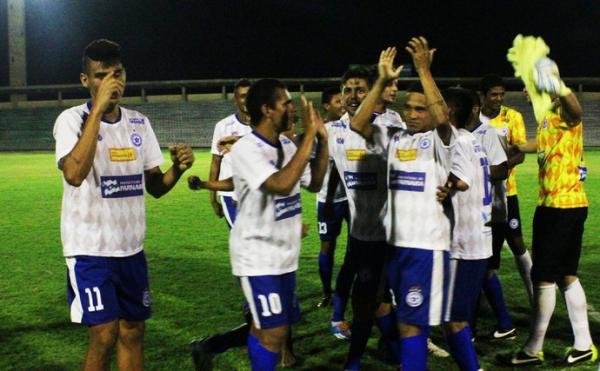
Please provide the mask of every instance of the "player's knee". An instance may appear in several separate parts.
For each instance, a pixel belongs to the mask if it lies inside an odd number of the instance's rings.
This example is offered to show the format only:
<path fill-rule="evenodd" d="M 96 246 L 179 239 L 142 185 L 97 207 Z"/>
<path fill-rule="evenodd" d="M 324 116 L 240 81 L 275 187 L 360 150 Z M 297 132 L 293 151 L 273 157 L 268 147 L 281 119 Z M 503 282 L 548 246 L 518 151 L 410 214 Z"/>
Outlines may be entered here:
<path fill-rule="evenodd" d="M 448 335 L 457 333 L 463 330 L 468 324 L 467 322 L 457 321 L 452 321 L 444 324 L 444 329 Z"/>
<path fill-rule="evenodd" d="M 89 330 L 90 342 L 90 347 L 96 351 L 106 351 L 112 348 L 115 344 L 117 340 L 119 334 L 119 330 L 118 325 L 116 321 L 110 323 L 92 326 L 91 326 Z"/>
<path fill-rule="evenodd" d="M 400 323 L 399 327 L 400 333 L 401 338 L 406 338 L 420 335 L 422 331 L 421 327 L 419 326 L 404 323 Z"/>
<path fill-rule="evenodd" d="M 141 345 L 143 341 L 145 330 L 145 322 L 138 322 L 120 321 L 119 328 L 119 342 L 124 345 L 128 347 L 133 347 Z"/>
<path fill-rule="evenodd" d="M 280 351 L 288 335 L 289 330 L 289 326 L 281 326 L 275 328 L 259 330 L 257 335 L 260 343 L 266 348 L 272 351 L 276 352 Z"/>
<path fill-rule="evenodd" d="M 376 310 L 375 315 L 377 318 L 383 317 L 391 313 L 392 309 L 392 308 L 390 303 L 381 303 Z"/>

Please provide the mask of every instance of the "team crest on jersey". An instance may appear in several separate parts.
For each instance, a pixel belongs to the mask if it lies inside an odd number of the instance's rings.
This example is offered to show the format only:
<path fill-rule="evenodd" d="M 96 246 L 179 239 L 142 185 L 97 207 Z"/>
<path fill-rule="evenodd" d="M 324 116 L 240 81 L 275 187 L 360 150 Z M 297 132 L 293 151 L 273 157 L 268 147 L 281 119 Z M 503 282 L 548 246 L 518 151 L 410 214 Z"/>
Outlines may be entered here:
<path fill-rule="evenodd" d="M 405 301 L 408 306 L 413 308 L 418 307 L 423 303 L 423 295 L 421 291 L 421 287 L 415 286 L 410 288 L 408 293 L 406 296 Z"/>
<path fill-rule="evenodd" d="M 508 128 L 506 127 L 502 127 L 501 129 L 500 127 L 500 132 L 502 136 L 507 136 L 508 132 Z"/>
<path fill-rule="evenodd" d="M 336 139 L 336 143 L 339 144 L 344 144 L 344 138 L 339 137 L 337 138 Z"/>
<path fill-rule="evenodd" d="M 145 307 L 150 307 L 152 302 L 150 290 L 147 288 L 145 288 L 143 292 L 142 298 L 142 302 Z"/>
<path fill-rule="evenodd" d="M 411 149 L 407 150 L 397 150 L 396 153 L 396 157 L 401 161 L 412 161 L 416 160 L 417 156 L 417 150 L 415 149 Z"/>
<path fill-rule="evenodd" d="M 542 128 L 547 128 L 548 123 L 548 119 L 546 118 L 545 117 L 542 124 Z"/>
<path fill-rule="evenodd" d="M 131 142 L 132 142 L 134 146 L 139 147 L 142 145 L 142 137 L 138 134 L 137 133 L 133 133 L 131 136 Z"/>
<path fill-rule="evenodd" d="M 352 161 L 361 161 L 366 157 L 367 153 L 367 151 L 363 149 L 348 149 L 350 150 L 346 150 L 346 156 L 347 160 Z"/>
<path fill-rule="evenodd" d="M 430 147 L 431 145 L 431 140 L 428 138 L 424 138 L 420 141 L 419 146 L 419 148 L 424 149 L 426 149 Z"/>
<path fill-rule="evenodd" d="M 102 141 L 103 139 L 103 138 L 99 133 L 98 137 L 98 141 Z"/>
<path fill-rule="evenodd" d="M 129 122 L 132 124 L 139 125 L 144 125 L 145 123 L 145 122 L 144 118 L 141 118 L 135 117 L 133 118 L 129 118 Z"/>

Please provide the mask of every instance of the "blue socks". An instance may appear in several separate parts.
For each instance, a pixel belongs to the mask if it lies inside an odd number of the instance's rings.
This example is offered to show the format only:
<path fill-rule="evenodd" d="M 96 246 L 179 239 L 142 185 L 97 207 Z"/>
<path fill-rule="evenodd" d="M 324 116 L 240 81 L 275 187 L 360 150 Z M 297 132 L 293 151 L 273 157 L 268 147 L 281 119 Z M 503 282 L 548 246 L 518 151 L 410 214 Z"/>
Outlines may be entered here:
<path fill-rule="evenodd" d="M 331 284 L 332 276 L 334 261 L 334 256 L 333 252 L 328 255 L 322 254 L 324 253 L 320 251 L 318 261 L 320 278 L 322 283 L 323 291 L 326 295 L 332 292 Z"/>
<path fill-rule="evenodd" d="M 498 321 L 499 329 L 505 331 L 512 329 L 514 327 L 509 314 L 507 310 L 503 295 L 502 287 L 496 273 L 489 278 L 484 280 L 483 289 L 487 299 L 495 314 Z"/>
<path fill-rule="evenodd" d="M 428 354 L 427 345 L 428 331 L 423 331 L 418 335 L 401 339 L 402 361 L 402 371 L 426 371 L 427 367 L 427 358 Z"/>
<path fill-rule="evenodd" d="M 248 334 L 248 353 L 252 367 L 252 371 L 274 371 L 276 368 L 279 354 L 268 350 L 262 346 L 257 338 L 251 334 Z"/>
<path fill-rule="evenodd" d="M 375 318 L 376 323 L 388 345 L 396 360 L 398 364 L 401 364 L 401 350 L 400 341 L 396 324 L 396 319 L 393 311 L 382 317 Z"/>
<path fill-rule="evenodd" d="M 471 332 L 468 326 L 459 331 L 459 332 L 447 335 L 447 339 L 449 346 L 451 355 L 459 366 L 462 371 L 477 371 L 480 367 L 475 349 L 471 339 Z"/>
<path fill-rule="evenodd" d="M 334 294 L 332 302 L 333 306 L 333 311 L 332 322 L 337 322 L 344 321 L 345 315 L 345 310 L 347 303 L 348 299 L 347 298 L 343 298 L 339 295 L 337 291 Z"/>

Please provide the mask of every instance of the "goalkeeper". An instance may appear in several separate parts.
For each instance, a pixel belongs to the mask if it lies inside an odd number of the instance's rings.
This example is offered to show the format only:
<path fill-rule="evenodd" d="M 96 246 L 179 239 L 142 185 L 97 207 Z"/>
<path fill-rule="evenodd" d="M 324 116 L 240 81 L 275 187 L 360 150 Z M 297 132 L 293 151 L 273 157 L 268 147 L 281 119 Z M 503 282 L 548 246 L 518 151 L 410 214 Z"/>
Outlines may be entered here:
<path fill-rule="evenodd" d="M 512 366 L 541 364 L 543 360 L 543 342 L 556 302 L 556 283 L 564 296 L 574 336 L 574 346 L 567 349 L 564 360 L 568 366 L 596 360 L 598 355 L 590 334 L 585 293 L 576 275 L 582 247 L 582 237 L 588 210 L 588 202 L 583 184 L 586 172 L 583 160 L 583 134 L 582 109 L 576 97 L 560 78 L 558 68 L 552 60 L 544 57 L 547 51 L 526 69 L 524 58 L 514 57 L 521 41 L 526 42 L 534 40 L 539 43 L 541 39 L 518 37 L 508 56 L 530 90 L 530 94 L 537 97 L 539 101 L 545 99 L 552 103 L 536 113 L 538 124 L 535 141 L 512 147 L 512 151 L 537 152 L 539 169 L 539 196 L 533 222 L 533 265 L 531 274 L 534 287 L 534 308 L 529 337 L 522 349 L 511 354 L 498 356 L 499 360 Z"/>

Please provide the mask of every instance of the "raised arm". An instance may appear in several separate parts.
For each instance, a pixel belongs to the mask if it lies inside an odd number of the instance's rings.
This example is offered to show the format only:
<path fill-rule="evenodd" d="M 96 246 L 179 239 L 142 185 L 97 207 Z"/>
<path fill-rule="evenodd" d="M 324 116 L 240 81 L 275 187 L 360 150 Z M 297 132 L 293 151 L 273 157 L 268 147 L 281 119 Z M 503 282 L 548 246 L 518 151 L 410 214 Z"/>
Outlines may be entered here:
<path fill-rule="evenodd" d="M 420 81 L 423 88 L 427 104 L 427 108 L 430 114 L 434 125 L 438 131 L 439 136 L 445 144 L 449 143 L 451 132 L 449 125 L 449 110 L 433 78 L 430 68 L 436 49 L 430 49 L 427 41 L 424 37 L 420 36 L 411 38 L 405 50 L 411 55 L 416 70 L 419 76 Z"/>
<path fill-rule="evenodd" d="M 164 174 L 158 166 L 145 171 L 145 181 L 146 189 L 153 197 L 158 198 L 170 191 L 185 171 L 192 166 L 195 159 L 191 146 L 180 144 L 175 146 L 169 146 L 169 151 L 171 155 L 172 165 Z"/>
<path fill-rule="evenodd" d="M 371 124 L 371 119 L 376 107 L 379 98 L 388 82 L 399 77 L 401 71 L 403 66 L 394 69 L 393 64 L 397 52 L 395 47 L 389 47 L 385 50 L 381 51 L 378 66 L 378 78 L 361 104 L 356 113 L 351 119 L 350 124 L 352 129 L 368 139 L 372 138 L 373 130 Z"/>
<path fill-rule="evenodd" d="M 97 141 L 101 120 L 110 103 L 111 95 L 117 90 L 121 96 L 124 88 L 124 80 L 115 77 L 114 71 L 112 71 L 104 77 L 93 100 L 91 111 L 84 123 L 82 132 L 78 141 L 70 153 L 61 159 L 60 164 L 60 168 L 67 183 L 75 187 L 79 187 L 88 175 L 92 167 L 96 149 Z"/>

